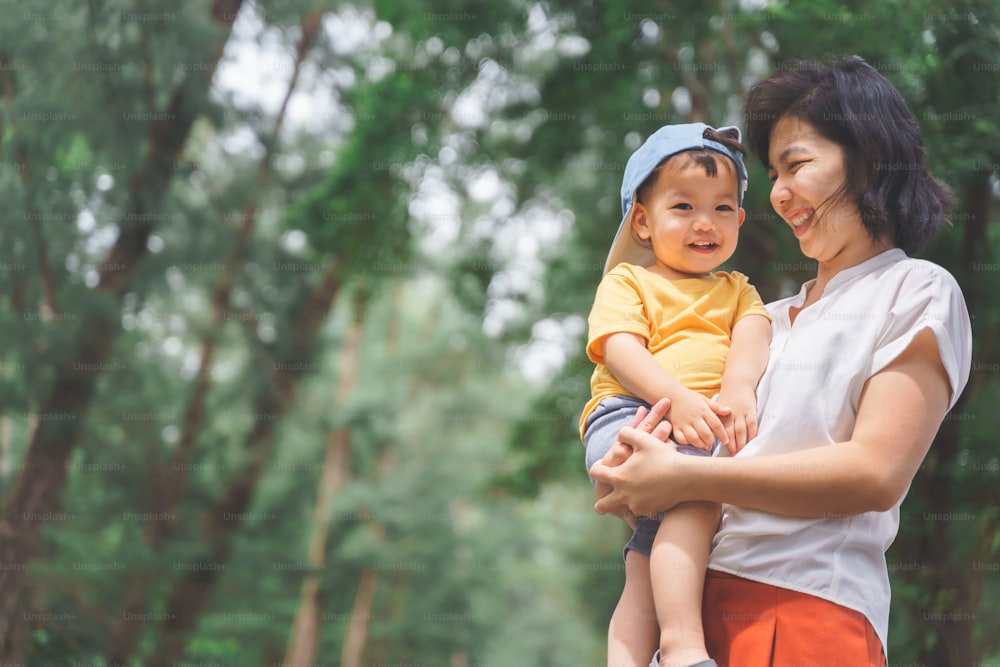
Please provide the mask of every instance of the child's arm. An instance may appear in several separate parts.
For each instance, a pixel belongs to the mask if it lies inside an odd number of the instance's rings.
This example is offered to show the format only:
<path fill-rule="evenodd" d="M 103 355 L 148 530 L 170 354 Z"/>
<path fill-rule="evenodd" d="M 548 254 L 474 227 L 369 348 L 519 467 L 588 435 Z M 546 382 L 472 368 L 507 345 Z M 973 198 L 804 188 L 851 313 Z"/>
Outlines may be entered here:
<path fill-rule="evenodd" d="M 665 397 L 672 399 L 668 418 L 673 428 L 673 437 L 678 442 L 710 450 L 717 436 L 723 443 L 728 444 L 729 436 L 720 418 L 729 414 L 730 410 L 689 389 L 661 366 L 647 349 L 645 339 L 638 335 L 624 332 L 609 335 L 601 343 L 604 363 L 619 382 L 634 395 L 651 404 Z"/>
<path fill-rule="evenodd" d="M 760 315 L 748 315 L 741 318 L 733 328 L 730 346 L 722 379 L 718 404 L 732 409 L 732 413 L 726 420 L 726 428 L 729 434 L 728 448 L 731 454 L 738 452 L 757 432 L 756 387 L 768 363 L 771 326 L 767 318 Z"/>

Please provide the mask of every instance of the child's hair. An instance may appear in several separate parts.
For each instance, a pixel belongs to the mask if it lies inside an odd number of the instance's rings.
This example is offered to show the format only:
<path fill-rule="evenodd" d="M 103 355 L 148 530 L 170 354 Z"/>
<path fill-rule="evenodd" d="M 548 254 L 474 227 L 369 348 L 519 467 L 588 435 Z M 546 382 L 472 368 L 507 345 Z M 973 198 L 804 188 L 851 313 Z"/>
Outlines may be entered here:
<path fill-rule="evenodd" d="M 783 64 L 778 72 L 753 86 L 747 96 L 745 111 L 747 143 L 763 164 L 770 167 L 769 154 L 770 137 L 776 124 L 783 118 L 798 118 L 812 126 L 823 137 L 838 144 L 844 150 L 846 178 L 842 188 L 834 197 L 852 201 L 859 210 L 864 227 L 873 240 L 886 235 L 907 254 L 915 252 L 931 240 L 943 223 L 952 201 L 950 189 L 933 177 L 927 166 L 925 148 L 917 122 L 900 93 L 886 78 L 858 56 L 842 58 L 830 66 L 812 61 L 794 61 Z"/>
<path fill-rule="evenodd" d="M 729 160 L 718 151 L 710 149 L 696 149 L 681 152 L 668 157 L 659 163 L 636 190 L 636 201 L 641 203 L 645 202 L 653 185 L 659 176 L 661 169 L 672 159 L 682 157 L 694 162 L 703 168 L 708 176 L 716 178 L 718 171 L 717 160 Z M 721 132 L 711 128 L 706 128 L 703 137 L 721 144 L 736 154 L 741 155 L 747 153 L 740 141 L 739 133 L 734 127 Z M 733 168 L 735 171 L 737 165 L 733 164 Z"/>

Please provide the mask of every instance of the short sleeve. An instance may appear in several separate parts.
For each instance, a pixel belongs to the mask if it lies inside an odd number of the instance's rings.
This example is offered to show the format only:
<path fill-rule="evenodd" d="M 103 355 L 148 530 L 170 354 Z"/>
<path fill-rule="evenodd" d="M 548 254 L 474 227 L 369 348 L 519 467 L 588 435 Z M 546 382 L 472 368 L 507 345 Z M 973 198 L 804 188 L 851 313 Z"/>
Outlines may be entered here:
<path fill-rule="evenodd" d="M 944 269 L 928 262 L 921 262 L 908 268 L 901 281 L 874 350 L 870 376 L 880 372 L 901 354 L 910 344 L 919 332 L 929 328 L 935 336 L 942 363 L 948 376 L 951 392 L 949 408 L 953 407 L 968 381 L 971 364 L 972 346 L 971 324 L 963 294 L 955 279 Z"/>
<path fill-rule="evenodd" d="M 617 333 L 633 333 L 648 340 L 651 334 L 648 313 L 642 297 L 642 291 L 639 283 L 625 265 L 620 264 L 606 274 L 598 287 L 593 305 L 588 320 L 588 332 L 587 355 L 595 363 L 605 363 L 600 348 L 601 341 L 608 336 Z"/>
<path fill-rule="evenodd" d="M 747 276 L 738 272 L 732 272 L 733 277 L 738 281 L 739 291 L 738 301 L 735 316 L 733 322 L 734 324 L 742 318 L 749 315 L 759 315 L 771 320 L 771 316 L 764 304 L 757 290 L 749 281 Z"/>

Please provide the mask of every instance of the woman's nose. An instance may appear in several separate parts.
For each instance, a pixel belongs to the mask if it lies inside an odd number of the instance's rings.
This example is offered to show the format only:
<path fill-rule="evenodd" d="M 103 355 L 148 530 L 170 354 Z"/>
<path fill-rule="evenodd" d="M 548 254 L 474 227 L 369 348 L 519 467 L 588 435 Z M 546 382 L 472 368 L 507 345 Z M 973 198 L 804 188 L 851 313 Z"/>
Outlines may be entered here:
<path fill-rule="evenodd" d="M 773 182 L 770 194 L 770 200 L 773 207 L 777 208 L 785 204 L 790 200 L 791 194 L 789 189 L 780 178 Z"/>

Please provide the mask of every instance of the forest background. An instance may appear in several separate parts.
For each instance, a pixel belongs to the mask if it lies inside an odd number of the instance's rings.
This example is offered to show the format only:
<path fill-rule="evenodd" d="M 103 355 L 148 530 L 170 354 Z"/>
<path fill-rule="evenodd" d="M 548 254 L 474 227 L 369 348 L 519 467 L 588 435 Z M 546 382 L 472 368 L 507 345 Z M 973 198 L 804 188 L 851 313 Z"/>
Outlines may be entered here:
<path fill-rule="evenodd" d="M 325 0 L 55 0 L 42 4 L 1 1 L 0 44 L 0 663 L 7 665 L 239 666 L 254 665 L 416 665 L 541 667 L 602 664 L 606 623 L 621 585 L 623 525 L 594 513 L 576 428 L 592 367 L 583 354 L 586 315 L 620 214 L 617 194 L 626 158 L 644 137 L 663 124 L 690 121 L 740 125 L 745 89 L 790 58 L 860 54 L 902 90 L 924 130 L 933 169 L 958 195 L 951 226 L 921 255 L 947 267 L 962 284 L 973 320 L 975 347 L 971 383 L 945 422 L 904 503 L 901 533 L 888 555 L 894 593 L 889 650 L 890 665 L 1000 665 L 1000 443 L 1000 320 L 997 199 L 1000 194 L 1000 5 L 992 1 L 744 2 Z M 730 265 L 750 275 L 767 301 L 788 294 L 815 271 L 769 206 L 766 173 L 753 162 L 740 248 Z"/>

